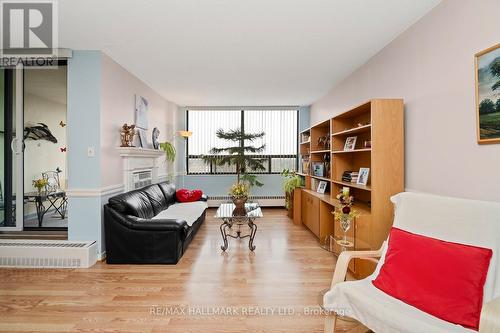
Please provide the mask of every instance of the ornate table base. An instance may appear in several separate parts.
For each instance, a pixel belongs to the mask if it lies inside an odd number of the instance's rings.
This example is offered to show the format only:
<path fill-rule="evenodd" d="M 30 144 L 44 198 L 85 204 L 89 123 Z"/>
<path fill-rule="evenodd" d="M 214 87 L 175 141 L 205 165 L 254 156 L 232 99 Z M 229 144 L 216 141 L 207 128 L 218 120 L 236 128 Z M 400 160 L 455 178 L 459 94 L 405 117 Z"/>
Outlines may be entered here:
<path fill-rule="evenodd" d="M 221 246 L 221 250 L 226 251 L 228 247 L 228 237 L 237 239 L 238 238 L 242 239 L 248 237 L 249 237 L 249 250 L 254 251 L 256 247 L 253 244 L 254 239 L 257 231 L 257 226 L 254 222 L 255 218 L 247 216 L 235 216 L 233 217 L 226 217 L 222 218 L 224 222 L 220 225 L 220 229 L 224 244 Z M 246 226 L 250 229 L 250 233 L 244 233 L 242 228 Z"/>

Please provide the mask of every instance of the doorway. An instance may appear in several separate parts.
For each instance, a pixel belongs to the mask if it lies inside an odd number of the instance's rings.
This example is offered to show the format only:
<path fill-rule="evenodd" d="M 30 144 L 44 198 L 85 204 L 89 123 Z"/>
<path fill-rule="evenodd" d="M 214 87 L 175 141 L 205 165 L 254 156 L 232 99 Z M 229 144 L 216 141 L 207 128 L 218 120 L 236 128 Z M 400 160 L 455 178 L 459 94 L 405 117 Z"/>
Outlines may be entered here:
<path fill-rule="evenodd" d="M 15 69 L 0 69 L 0 231 L 3 232 L 67 230 L 67 200 L 66 195 L 67 173 L 66 153 L 67 85 L 67 67 L 65 61 L 60 61 L 57 67 L 19 67 Z"/>

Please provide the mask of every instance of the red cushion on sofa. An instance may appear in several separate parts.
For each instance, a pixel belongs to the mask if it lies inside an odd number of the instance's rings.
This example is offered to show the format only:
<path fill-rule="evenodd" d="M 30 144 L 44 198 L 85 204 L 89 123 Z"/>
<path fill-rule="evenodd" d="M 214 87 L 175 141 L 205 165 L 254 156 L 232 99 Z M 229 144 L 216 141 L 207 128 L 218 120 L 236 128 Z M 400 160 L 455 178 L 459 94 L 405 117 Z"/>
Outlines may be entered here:
<path fill-rule="evenodd" d="M 480 316 L 483 300 L 483 290 L 492 253 L 490 249 L 449 242 L 414 234 L 396 228 L 392 228 L 390 235 L 388 248 L 384 263 L 377 278 L 372 282 L 374 286 L 388 294 L 431 315 L 452 323 L 478 330 Z"/>
<path fill-rule="evenodd" d="M 203 193 L 200 189 L 192 190 L 184 189 L 180 189 L 176 191 L 176 196 L 178 201 L 181 202 L 192 202 L 197 201 L 202 197 Z"/>

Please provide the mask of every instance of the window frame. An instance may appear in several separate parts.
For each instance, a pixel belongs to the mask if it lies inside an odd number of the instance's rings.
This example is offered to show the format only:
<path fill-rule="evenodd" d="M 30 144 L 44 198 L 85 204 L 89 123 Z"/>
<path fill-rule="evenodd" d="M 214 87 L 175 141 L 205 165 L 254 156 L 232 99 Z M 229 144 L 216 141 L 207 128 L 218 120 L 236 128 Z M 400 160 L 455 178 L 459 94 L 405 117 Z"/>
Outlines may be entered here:
<path fill-rule="evenodd" d="M 276 155 L 251 155 L 252 157 L 259 158 L 268 158 L 268 171 L 264 172 L 255 172 L 254 174 L 258 175 L 281 174 L 281 171 L 272 172 L 271 166 L 273 158 L 295 158 L 295 170 L 298 170 L 299 164 L 299 143 L 298 136 L 300 132 L 299 125 L 300 124 L 299 119 L 300 114 L 299 112 L 299 108 L 273 108 L 268 111 L 296 111 L 296 122 L 297 122 L 295 135 L 296 141 L 296 154 Z M 214 172 L 212 162 L 210 165 L 210 170 L 207 172 L 196 172 L 194 173 L 189 171 L 189 158 L 201 158 L 202 155 L 189 155 L 189 140 L 186 138 L 185 164 L 186 162 L 186 175 L 235 175 L 237 172 Z M 244 116 L 245 111 L 254 111 L 260 109 L 250 108 L 247 109 L 243 108 L 239 110 L 241 115 L 240 122 L 241 127 L 244 129 Z M 189 113 L 190 109 L 186 109 L 185 121 L 186 125 L 185 127 L 188 132 L 189 130 Z M 214 111 L 235 111 L 237 108 L 226 109 L 222 108 L 220 109 L 214 109 Z M 191 109 L 191 111 L 197 111 L 196 107 L 195 109 Z"/>

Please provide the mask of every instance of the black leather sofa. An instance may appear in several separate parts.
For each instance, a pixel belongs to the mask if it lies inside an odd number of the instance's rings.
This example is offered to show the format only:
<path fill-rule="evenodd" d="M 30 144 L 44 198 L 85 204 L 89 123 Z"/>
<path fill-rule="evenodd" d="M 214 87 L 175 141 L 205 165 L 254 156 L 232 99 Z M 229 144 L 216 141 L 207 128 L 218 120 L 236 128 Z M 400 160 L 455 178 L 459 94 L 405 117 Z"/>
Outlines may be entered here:
<path fill-rule="evenodd" d="M 206 209 L 202 209 L 201 215 L 190 227 L 181 215 L 173 219 L 152 219 L 157 215 L 166 210 L 172 205 L 177 203 L 175 185 L 167 182 L 148 186 L 144 188 L 125 193 L 112 197 L 104 207 L 104 216 L 106 260 L 110 264 L 176 264 L 186 250 L 189 244 L 205 219 Z M 207 201 L 205 195 L 199 201 Z"/>

